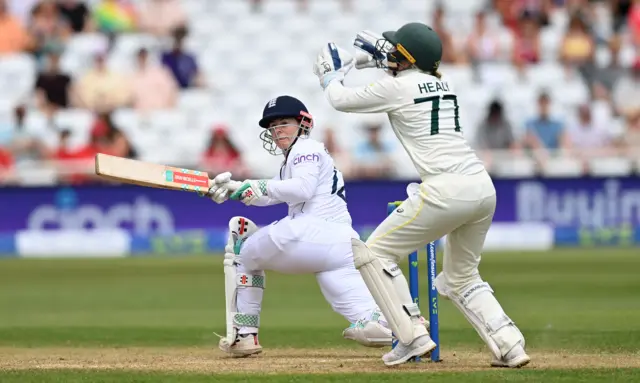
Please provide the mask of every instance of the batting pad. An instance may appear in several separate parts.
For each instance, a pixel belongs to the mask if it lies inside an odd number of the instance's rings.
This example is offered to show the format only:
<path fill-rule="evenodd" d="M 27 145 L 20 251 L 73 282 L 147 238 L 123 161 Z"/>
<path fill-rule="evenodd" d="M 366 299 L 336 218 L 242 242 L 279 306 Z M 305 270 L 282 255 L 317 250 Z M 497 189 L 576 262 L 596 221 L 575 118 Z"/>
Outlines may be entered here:
<path fill-rule="evenodd" d="M 502 359 L 516 344 L 521 343 L 524 348 L 524 337 L 514 323 L 506 314 L 494 295 L 490 285 L 486 282 L 474 283 L 458 295 L 447 289 L 442 272 L 436 279 L 436 286 L 439 292 L 449 298 L 458 309 L 472 325 L 497 359 Z"/>
<path fill-rule="evenodd" d="M 237 273 L 237 267 L 235 263 L 235 254 L 231 253 L 226 253 L 224 262 L 225 288 L 226 315 L 227 329 L 226 338 L 230 345 L 234 344 L 239 328 L 244 326 L 251 327 L 259 327 L 260 320 L 259 315 L 248 314 L 237 312 L 237 291 L 238 287 L 245 288 L 265 288 L 265 277 L 261 275 L 253 275 L 241 273 Z"/>
<path fill-rule="evenodd" d="M 385 317 L 391 329 L 400 342 L 404 344 L 410 344 L 416 336 L 423 335 L 414 333 L 414 326 L 410 316 L 420 317 L 420 312 L 418 308 L 415 304 L 402 306 L 404 310 L 400 309 L 399 303 L 402 301 L 394 283 L 394 278 L 404 278 L 401 270 L 398 265 L 385 266 L 381 260 L 371 253 L 367 246 L 361 241 L 357 239 L 352 239 L 352 247 L 355 266 L 359 271 L 365 283 Z M 425 326 L 418 326 L 418 328 L 422 327 L 425 335 L 427 332 Z"/>

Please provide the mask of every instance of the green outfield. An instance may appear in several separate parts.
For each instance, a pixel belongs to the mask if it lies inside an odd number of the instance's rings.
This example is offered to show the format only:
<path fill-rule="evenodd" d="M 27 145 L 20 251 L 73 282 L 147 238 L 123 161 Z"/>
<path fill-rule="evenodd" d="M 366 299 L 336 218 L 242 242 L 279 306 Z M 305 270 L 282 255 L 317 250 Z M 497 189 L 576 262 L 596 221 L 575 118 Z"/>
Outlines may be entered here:
<path fill-rule="evenodd" d="M 546 253 L 494 253 L 483 256 L 481 273 L 494 289 L 499 300 L 524 333 L 533 362 L 522 370 L 497 370 L 488 368 L 489 354 L 475 332 L 449 302 L 441 300 L 440 317 L 443 362 L 405 365 L 390 369 L 383 366 L 379 358 L 383 350 L 366 349 L 341 339 L 341 330 L 349 324 L 329 309 L 311 275 L 293 276 L 268 273 L 260 339 L 265 351 L 259 358 L 229 359 L 217 350 L 217 333 L 225 333 L 222 258 L 213 256 L 157 258 L 38 260 L 0 260 L 0 382 L 193 382 L 262 380 L 280 382 L 417 380 L 435 382 L 539 381 L 584 382 L 640 381 L 640 250 L 558 250 Z M 426 261 L 421 254 L 421 296 L 426 299 Z"/>

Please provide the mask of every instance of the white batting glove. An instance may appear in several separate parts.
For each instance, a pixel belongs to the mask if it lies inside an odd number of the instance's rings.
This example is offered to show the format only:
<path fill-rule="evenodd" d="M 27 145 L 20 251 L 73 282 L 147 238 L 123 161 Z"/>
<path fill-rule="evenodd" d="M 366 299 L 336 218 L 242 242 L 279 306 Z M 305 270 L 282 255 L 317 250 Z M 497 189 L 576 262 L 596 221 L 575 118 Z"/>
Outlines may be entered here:
<path fill-rule="evenodd" d="M 316 59 L 314 66 L 314 73 L 319 79 L 321 87 L 324 89 L 334 80 L 343 81 L 345 76 L 353 67 L 355 63 L 353 56 L 343 49 L 338 47 L 335 43 L 329 41 L 321 50 Z"/>
<path fill-rule="evenodd" d="M 225 202 L 229 199 L 230 193 L 229 189 L 223 186 L 213 185 L 209 190 L 208 194 L 212 200 L 218 204 Z"/>
<path fill-rule="evenodd" d="M 229 199 L 231 193 L 236 190 L 240 183 L 231 179 L 232 175 L 230 172 L 225 172 L 218 175 L 213 179 L 214 183 L 208 190 L 207 195 L 215 202 L 219 204 L 223 203 Z"/>
<path fill-rule="evenodd" d="M 250 206 L 257 200 L 260 198 L 268 195 L 267 186 L 268 180 L 263 179 L 261 180 L 246 180 L 239 184 L 241 185 L 229 196 L 233 200 L 238 200 L 244 203 L 245 205 Z"/>

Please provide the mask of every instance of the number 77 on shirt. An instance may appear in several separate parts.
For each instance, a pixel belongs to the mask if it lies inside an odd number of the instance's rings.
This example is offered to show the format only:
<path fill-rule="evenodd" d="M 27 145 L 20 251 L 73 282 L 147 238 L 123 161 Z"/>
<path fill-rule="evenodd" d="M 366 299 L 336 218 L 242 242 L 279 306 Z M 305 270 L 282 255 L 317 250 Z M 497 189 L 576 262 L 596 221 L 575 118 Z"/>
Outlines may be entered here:
<path fill-rule="evenodd" d="M 95 158 L 95 173 L 99 176 L 103 178 L 124 183 L 156 188 L 197 192 L 206 193 L 213 184 L 206 172 L 175 167 L 136 160 L 99 153 Z"/>

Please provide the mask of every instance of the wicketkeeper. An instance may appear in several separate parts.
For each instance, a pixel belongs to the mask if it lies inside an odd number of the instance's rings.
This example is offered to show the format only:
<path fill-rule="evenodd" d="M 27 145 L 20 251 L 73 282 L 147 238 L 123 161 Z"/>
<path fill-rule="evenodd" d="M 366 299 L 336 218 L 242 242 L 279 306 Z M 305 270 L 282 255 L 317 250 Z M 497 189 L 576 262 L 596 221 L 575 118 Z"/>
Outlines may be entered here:
<path fill-rule="evenodd" d="M 336 110 L 354 113 L 387 113 L 392 129 L 410 157 L 422 181 L 419 192 L 411 196 L 400 205 L 397 210 L 381 223 L 365 243 L 356 238 L 352 239 L 355 264 L 400 343 L 383 357 L 384 364 L 391 365 L 407 362 L 411 357 L 424 355 L 436 347 L 422 321 L 420 310 L 412 301 L 406 279 L 397 264 L 410 254 L 428 243 L 447 236 L 444 252 L 443 270 L 437 277 L 435 283 L 440 294 L 451 300 L 473 326 L 492 352 L 494 366 L 522 367 L 531 360 L 525 352 L 525 338 L 497 301 L 489 284 L 480 277 L 478 270 L 484 241 L 491 224 L 496 204 L 496 193 L 490 176 L 463 136 L 458 101 L 452 82 L 442 76 L 438 69 L 442 55 L 442 43 L 436 32 L 423 23 L 408 23 L 396 31 L 385 32 L 381 37 L 367 31 L 359 33 L 354 44 L 363 52 L 356 59 L 356 68 L 376 67 L 383 69 L 390 75 L 368 86 L 348 88 L 341 83 L 352 66 L 353 57 L 330 42 L 323 48 L 316 61 L 314 72 L 319 78 L 327 100 Z"/>

